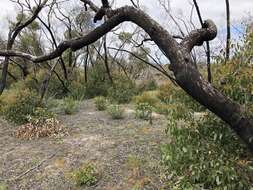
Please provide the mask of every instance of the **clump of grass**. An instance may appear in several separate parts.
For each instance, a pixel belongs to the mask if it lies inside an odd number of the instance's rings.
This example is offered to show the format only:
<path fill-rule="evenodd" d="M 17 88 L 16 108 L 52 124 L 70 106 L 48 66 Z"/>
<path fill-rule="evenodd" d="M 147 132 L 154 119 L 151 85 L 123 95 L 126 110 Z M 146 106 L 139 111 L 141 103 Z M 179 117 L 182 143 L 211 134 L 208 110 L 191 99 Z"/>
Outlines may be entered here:
<path fill-rule="evenodd" d="M 107 106 L 107 102 L 106 98 L 102 96 L 99 96 L 94 99 L 95 106 L 98 111 L 102 111 L 106 110 Z"/>
<path fill-rule="evenodd" d="M 78 110 L 77 101 L 76 101 L 72 98 L 70 97 L 68 97 L 64 99 L 63 104 L 63 109 L 64 113 L 70 115 L 74 114 Z"/>
<path fill-rule="evenodd" d="M 151 124 L 152 122 L 152 112 L 153 108 L 150 104 L 146 103 L 138 103 L 135 108 L 135 111 L 136 117 L 141 119 L 150 121 Z"/>
<path fill-rule="evenodd" d="M 124 116 L 124 110 L 121 106 L 116 104 L 111 104 L 113 105 L 108 106 L 107 111 L 112 118 L 113 119 L 122 119 Z"/>

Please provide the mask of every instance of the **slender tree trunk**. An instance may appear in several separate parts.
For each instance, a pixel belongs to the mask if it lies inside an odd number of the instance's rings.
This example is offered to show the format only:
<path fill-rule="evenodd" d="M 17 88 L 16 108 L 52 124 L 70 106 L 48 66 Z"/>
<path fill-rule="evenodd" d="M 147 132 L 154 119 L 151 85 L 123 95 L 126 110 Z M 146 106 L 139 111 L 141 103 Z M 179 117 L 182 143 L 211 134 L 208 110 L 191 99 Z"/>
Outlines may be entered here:
<path fill-rule="evenodd" d="M 3 62 L 2 75 L 0 81 L 0 95 L 2 94 L 6 86 L 7 80 L 8 71 L 9 63 L 10 60 L 9 57 L 5 57 L 5 58 Z M 6 50 L 11 50 L 13 46 L 15 38 L 13 38 L 11 29 L 8 36 L 8 41 L 7 43 Z"/>
<path fill-rule="evenodd" d="M 103 45 L 104 49 L 104 61 L 106 69 L 107 74 L 111 84 L 113 84 L 113 78 L 112 78 L 108 62 L 108 58 L 107 47 L 107 38 L 105 34 L 104 39 Z"/>
<path fill-rule="evenodd" d="M 230 4 L 229 0 L 225 0 L 226 4 L 226 12 L 227 28 L 227 33 L 226 48 L 226 63 L 230 58 L 230 53 L 231 37 L 231 30 L 230 15 Z"/>
<path fill-rule="evenodd" d="M 88 81 L 88 77 L 87 74 L 88 70 L 88 66 L 89 52 L 89 46 L 87 46 L 86 49 L 86 54 L 87 54 L 85 59 L 84 66 L 84 71 L 85 81 L 85 85 Z"/>
<path fill-rule="evenodd" d="M 207 63 L 207 68 L 208 80 L 211 84 L 212 80 L 211 64 L 211 54 L 210 45 L 209 41 L 206 41 L 206 49 L 207 47 L 206 51 Z M 201 26 L 203 27 L 204 24 L 201 14 L 197 1 L 198 0 L 193 0 L 197 13 Z"/>

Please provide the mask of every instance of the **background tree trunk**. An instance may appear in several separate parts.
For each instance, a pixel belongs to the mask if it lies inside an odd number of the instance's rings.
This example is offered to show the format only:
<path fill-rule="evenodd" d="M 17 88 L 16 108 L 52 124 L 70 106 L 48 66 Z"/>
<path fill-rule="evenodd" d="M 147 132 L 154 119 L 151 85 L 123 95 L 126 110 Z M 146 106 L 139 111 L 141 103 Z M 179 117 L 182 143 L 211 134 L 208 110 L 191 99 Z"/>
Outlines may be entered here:
<path fill-rule="evenodd" d="M 227 28 L 227 33 L 226 48 L 226 60 L 227 62 L 230 58 L 230 53 L 231 37 L 231 30 L 230 15 L 230 4 L 229 0 L 225 0 L 226 4 L 226 12 Z"/>

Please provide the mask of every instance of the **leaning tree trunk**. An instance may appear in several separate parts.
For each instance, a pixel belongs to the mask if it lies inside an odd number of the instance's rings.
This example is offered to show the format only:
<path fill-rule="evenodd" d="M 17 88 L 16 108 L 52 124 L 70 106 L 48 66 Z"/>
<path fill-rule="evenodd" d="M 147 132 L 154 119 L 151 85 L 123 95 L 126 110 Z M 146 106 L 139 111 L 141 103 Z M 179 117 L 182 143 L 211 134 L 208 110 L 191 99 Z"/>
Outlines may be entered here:
<path fill-rule="evenodd" d="M 158 46 L 165 55 L 170 61 L 169 69 L 173 72 L 178 85 L 198 102 L 210 110 L 227 123 L 248 146 L 252 152 L 253 150 L 253 122 L 251 118 L 247 118 L 240 105 L 234 102 L 220 92 L 202 77 L 191 57 L 190 53 L 194 46 L 201 45 L 206 41 L 209 41 L 215 38 L 217 34 L 217 29 L 214 23 L 210 20 L 204 22 L 202 29 L 194 30 L 179 43 L 168 32 L 149 16 L 139 9 L 133 7 L 127 6 L 115 10 L 111 10 L 107 5 L 99 9 L 89 0 L 81 0 L 84 2 L 88 3 L 90 2 L 93 9 L 98 11 L 93 21 L 101 20 L 105 15 L 108 17 L 107 21 L 96 28 L 85 36 L 81 37 L 61 43 L 56 50 L 46 55 L 37 57 L 20 52 L 10 51 L 0 51 L 0 56 L 17 56 L 29 59 L 34 62 L 41 62 L 58 57 L 69 48 L 74 51 L 82 48 L 96 41 L 117 26 L 125 21 L 129 21 L 134 23 L 145 30 L 149 34 L 151 38 Z M 101 1 L 105 2 L 106 0 Z"/>

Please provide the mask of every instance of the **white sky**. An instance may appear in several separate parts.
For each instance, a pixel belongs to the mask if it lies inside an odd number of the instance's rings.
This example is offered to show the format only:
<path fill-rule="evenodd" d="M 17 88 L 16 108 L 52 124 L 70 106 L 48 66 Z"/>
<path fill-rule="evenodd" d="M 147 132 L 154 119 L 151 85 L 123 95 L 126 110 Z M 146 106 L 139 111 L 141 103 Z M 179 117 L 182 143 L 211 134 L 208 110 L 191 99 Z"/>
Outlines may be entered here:
<path fill-rule="evenodd" d="M 226 22 L 225 17 L 225 0 L 198 0 L 202 15 L 204 19 L 211 19 L 215 21 L 221 31 L 224 27 Z M 232 22 L 234 26 L 240 28 L 239 24 L 241 20 L 248 17 L 249 13 L 253 13 L 253 0 L 230 0 L 231 8 L 231 12 Z M 141 5 L 144 7 L 147 12 L 161 24 L 169 29 L 170 23 L 169 25 L 170 20 L 166 15 L 160 8 L 157 0 L 140 0 Z M 0 0 L 0 34 L 5 34 L 6 36 L 8 25 L 8 19 L 13 19 L 15 14 L 15 8 L 13 4 L 10 0 Z M 193 0 L 170 0 L 171 6 L 171 10 L 173 15 L 177 15 L 185 20 L 189 19 L 191 8 L 190 3 Z M 116 6 L 121 6 L 131 2 L 129 0 L 116 0 Z M 194 23 L 199 24 L 196 16 L 194 16 Z M 75 3 L 79 0 L 70 0 Z M 98 1 L 99 3 L 99 0 L 94 0 L 95 2 Z"/>

